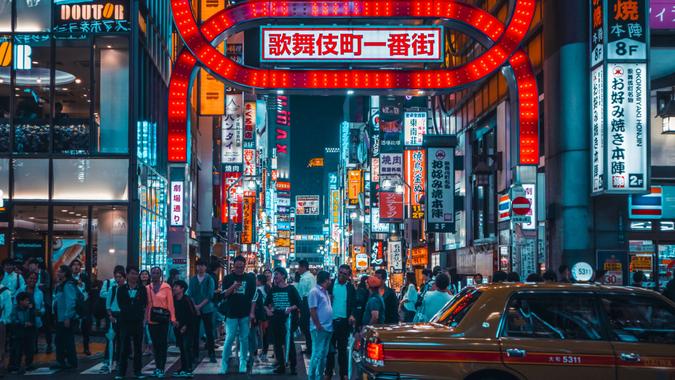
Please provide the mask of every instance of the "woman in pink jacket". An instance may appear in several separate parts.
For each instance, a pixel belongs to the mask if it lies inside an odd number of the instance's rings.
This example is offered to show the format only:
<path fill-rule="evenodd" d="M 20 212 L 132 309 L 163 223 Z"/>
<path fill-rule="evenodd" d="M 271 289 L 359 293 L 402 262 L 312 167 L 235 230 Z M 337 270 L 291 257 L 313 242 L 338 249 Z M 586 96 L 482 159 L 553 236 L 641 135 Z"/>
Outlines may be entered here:
<path fill-rule="evenodd" d="M 176 321 L 172 290 L 171 286 L 162 280 L 162 270 L 158 267 L 151 268 L 151 283 L 146 287 L 147 291 L 148 305 L 146 312 L 146 318 L 148 322 L 151 339 L 153 343 L 153 352 L 156 368 L 153 375 L 158 378 L 163 378 L 166 364 L 168 346 L 167 337 L 169 324 L 176 325 Z"/>

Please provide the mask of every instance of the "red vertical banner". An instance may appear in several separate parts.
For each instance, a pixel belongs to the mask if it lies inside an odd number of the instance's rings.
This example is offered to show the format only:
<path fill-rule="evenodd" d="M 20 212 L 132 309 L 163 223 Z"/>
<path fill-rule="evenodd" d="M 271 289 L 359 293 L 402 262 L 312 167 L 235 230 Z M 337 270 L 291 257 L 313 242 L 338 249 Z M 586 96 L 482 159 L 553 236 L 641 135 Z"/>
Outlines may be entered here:
<path fill-rule="evenodd" d="M 424 219 L 424 210 L 421 201 L 425 194 L 426 190 L 426 152 L 423 150 L 406 150 L 404 164 L 404 169 L 405 181 L 411 187 L 405 186 L 404 192 L 405 197 L 404 202 L 411 207 L 411 218 L 416 219 Z"/>
<path fill-rule="evenodd" d="M 254 231 L 255 209 L 255 203 L 256 199 L 254 193 L 252 197 L 250 194 L 246 194 L 243 200 L 243 221 L 241 237 L 241 244 L 253 244 L 254 240 Z"/>
<path fill-rule="evenodd" d="M 242 172 L 224 172 L 222 176 L 223 180 L 222 193 L 222 207 L 221 220 L 223 224 L 228 224 L 228 216 L 230 217 L 233 223 L 237 224 L 241 223 L 243 210 L 242 209 L 242 195 L 238 193 L 238 189 L 241 185 L 239 179 L 242 175 Z M 229 197 L 229 213 L 227 209 L 228 199 Z"/>

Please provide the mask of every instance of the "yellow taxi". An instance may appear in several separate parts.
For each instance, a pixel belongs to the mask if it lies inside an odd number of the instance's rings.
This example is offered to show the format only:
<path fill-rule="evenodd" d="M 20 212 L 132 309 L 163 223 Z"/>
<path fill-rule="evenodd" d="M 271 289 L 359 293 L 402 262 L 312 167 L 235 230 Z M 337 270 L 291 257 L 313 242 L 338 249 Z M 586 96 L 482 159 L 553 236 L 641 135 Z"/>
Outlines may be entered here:
<path fill-rule="evenodd" d="M 366 327 L 362 338 L 355 346 L 353 356 L 362 379 L 436 379 L 501 380 L 530 379 L 559 380 L 652 380 L 675 379 L 675 304 L 657 293 L 644 289 L 586 284 L 506 284 L 502 283 L 465 289 L 457 295 L 427 324 L 406 324 Z"/>

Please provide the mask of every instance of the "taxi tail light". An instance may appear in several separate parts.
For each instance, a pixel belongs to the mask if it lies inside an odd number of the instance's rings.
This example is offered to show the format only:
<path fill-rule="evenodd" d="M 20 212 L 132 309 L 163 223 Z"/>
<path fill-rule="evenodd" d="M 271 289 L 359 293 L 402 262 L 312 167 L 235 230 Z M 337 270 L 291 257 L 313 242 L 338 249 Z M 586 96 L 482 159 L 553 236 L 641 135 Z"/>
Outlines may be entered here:
<path fill-rule="evenodd" d="M 366 356 L 371 362 L 376 363 L 383 363 L 384 359 L 384 352 L 382 343 L 378 340 L 374 342 L 368 342 L 366 345 Z"/>

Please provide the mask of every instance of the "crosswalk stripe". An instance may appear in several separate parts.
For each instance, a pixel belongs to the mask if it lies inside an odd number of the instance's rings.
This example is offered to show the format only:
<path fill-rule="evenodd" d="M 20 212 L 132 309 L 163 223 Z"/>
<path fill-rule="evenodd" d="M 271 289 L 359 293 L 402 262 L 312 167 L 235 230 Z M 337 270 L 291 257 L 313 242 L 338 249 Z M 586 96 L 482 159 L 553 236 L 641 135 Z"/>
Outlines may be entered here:
<path fill-rule="evenodd" d="M 156 369 L 155 362 L 153 359 L 150 363 L 149 363 L 144 367 L 143 367 L 142 371 L 143 375 L 152 374 L 155 369 Z M 179 357 L 175 356 L 170 356 L 172 357 L 167 357 L 166 365 L 165 367 L 165 371 L 168 371 L 179 359 Z"/>
<path fill-rule="evenodd" d="M 32 371 L 24 373 L 25 376 L 44 376 L 56 374 L 57 370 L 54 370 L 47 367 L 41 367 L 43 368 L 38 368 Z"/>
<path fill-rule="evenodd" d="M 82 375 L 96 375 L 107 374 L 110 372 L 106 371 L 104 373 L 103 368 L 106 363 L 99 363 L 94 366 L 80 373 Z"/>
<path fill-rule="evenodd" d="M 217 360 L 216 363 L 211 363 L 209 359 L 206 358 L 194 369 L 193 374 L 196 375 L 214 375 L 218 373 L 220 369 L 220 360 Z"/>

